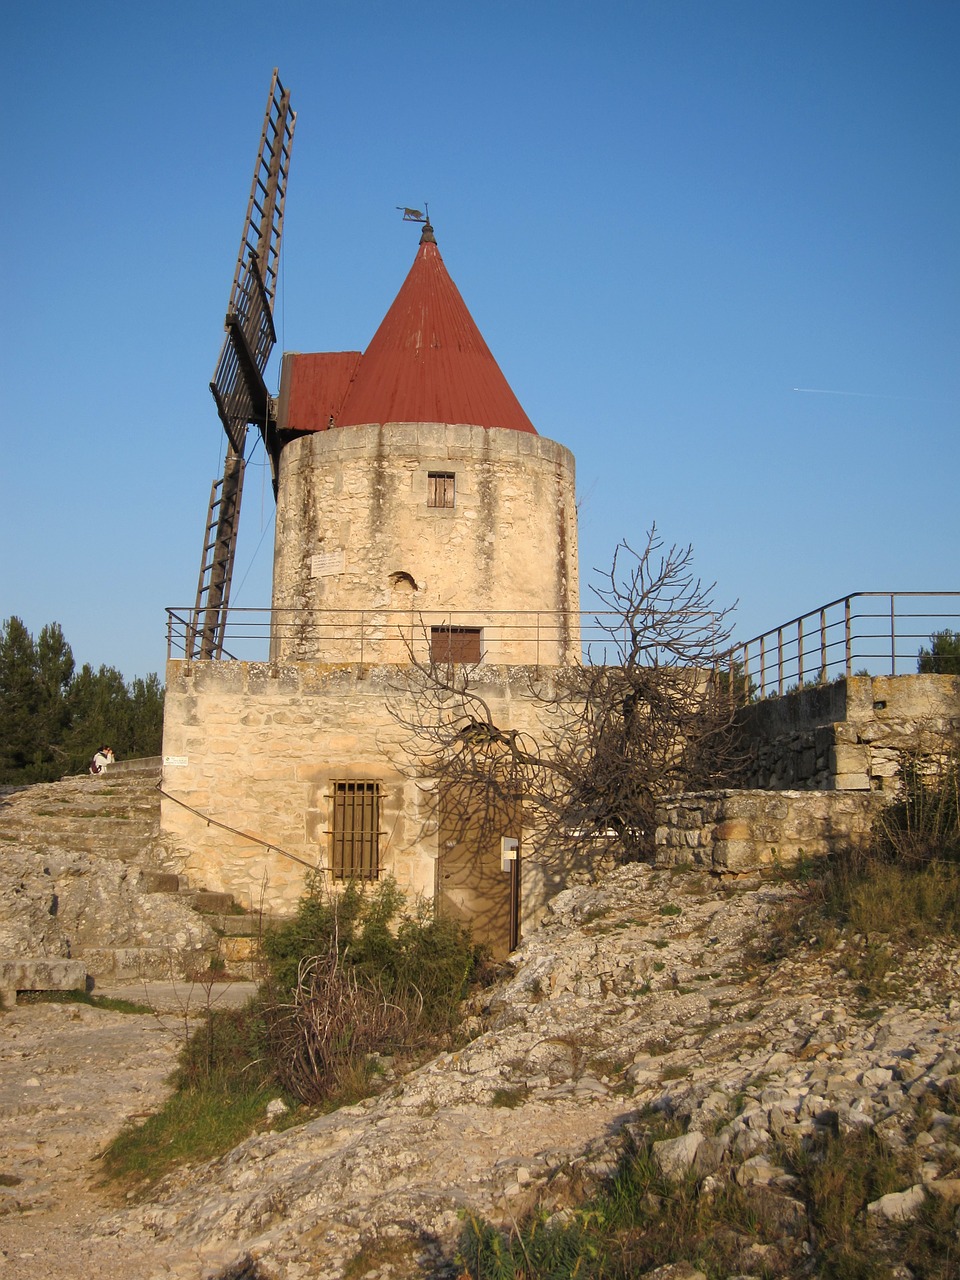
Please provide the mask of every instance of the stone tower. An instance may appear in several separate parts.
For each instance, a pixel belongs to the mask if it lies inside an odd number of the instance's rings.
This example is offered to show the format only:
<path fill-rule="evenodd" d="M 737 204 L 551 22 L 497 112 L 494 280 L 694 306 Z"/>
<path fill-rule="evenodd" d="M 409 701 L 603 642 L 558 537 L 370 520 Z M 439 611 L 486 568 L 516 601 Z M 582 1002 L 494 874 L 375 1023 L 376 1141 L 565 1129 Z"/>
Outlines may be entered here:
<path fill-rule="evenodd" d="M 570 451 L 538 434 L 502 374 L 447 271 L 428 222 L 412 268 L 365 353 L 286 354 L 283 364 L 279 410 L 281 438 L 273 592 L 273 658 L 396 662 L 431 645 L 435 656 L 497 664 L 539 663 L 558 666 L 577 659 L 578 580 L 574 461 Z"/>

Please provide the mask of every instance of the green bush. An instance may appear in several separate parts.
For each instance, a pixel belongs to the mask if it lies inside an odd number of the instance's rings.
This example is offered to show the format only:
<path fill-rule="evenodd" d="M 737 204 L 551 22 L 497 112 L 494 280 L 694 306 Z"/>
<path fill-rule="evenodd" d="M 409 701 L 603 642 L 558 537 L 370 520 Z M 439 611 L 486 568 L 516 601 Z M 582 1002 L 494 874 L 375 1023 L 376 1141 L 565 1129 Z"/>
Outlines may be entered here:
<path fill-rule="evenodd" d="M 449 1036 L 459 1021 L 459 1006 L 483 959 L 464 926 L 437 916 L 425 903 L 412 908 L 391 878 L 371 887 L 349 884 L 338 894 L 330 894 L 319 881 L 312 882 L 293 920 L 269 932 L 263 942 L 270 972 L 262 997 L 267 1028 L 267 1056 L 278 1080 L 294 1095 L 313 1104 L 362 1087 L 372 1056 L 418 1051 L 439 1036 Z"/>
<path fill-rule="evenodd" d="M 266 987 L 271 1000 L 284 1000 L 296 991 L 303 961 L 326 955 L 333 945 L 345 965 L 379 984 L 385 996 L 407 1007 L 418 1007 L 418 1020 L 433 1032 L 449 1029 L 458 1019 L 458 1008 L 470 984 L 482 969 L 485 954 L 473 944 L 468 929 L 451 919 L 436 916 L 431 904 L 420 902 L 412 906 L 391 877 L 369 887 L 350 882 L 340 893 L 330 893 L 318 879 L 310 883 L 293 920 L 267 931 L 262 944 L 269 971 Z"/>
<path fill-rule="evenodd" d="M 257 1089 L 269 1082 L 275 1074 L 267 1057 L 267 1029 L 261 1000 L 255 998 L 240 1008 L 207 1009 L 202 1024 L 187 1039 L 181 1051 L 179 1065 L 174 1077 L 176 1088 L 183 1090 L 210 1088 L 226 1093 L 238 1094 Z"/>

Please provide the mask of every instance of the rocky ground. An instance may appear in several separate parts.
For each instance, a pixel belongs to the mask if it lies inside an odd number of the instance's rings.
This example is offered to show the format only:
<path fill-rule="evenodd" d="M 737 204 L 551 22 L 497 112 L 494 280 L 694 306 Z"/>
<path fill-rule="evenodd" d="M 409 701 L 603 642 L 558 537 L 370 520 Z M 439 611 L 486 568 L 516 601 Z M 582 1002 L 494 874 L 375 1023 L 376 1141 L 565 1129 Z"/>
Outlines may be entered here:
<path fill-rule="evenodd" d="M 117 1208 L 118 1196 L 101 1185 L 97 1154 L 125 1123 L 144 1117 L 159 1106 L 169 1090 L 166 1083 L 187 1030 L 206 1006 L 207 992 L 197 985 L 148 982 L 104 988 L 104 992 L 149 1007 L 152 1012 L 135 1014 L 108 1011 L 81 1004 L 21 1004 L 0 1014 L 0 1276 L 5 1280 L 53 1276 L 93 1278 L 163 1274 L 162 1254 L 156 1254 L 154 1272 L 144 1257 L 130 1262 L 109 1233 L 100 1234 L 99 1222 Z M 211 990 L 214 1000 L 248 999 L 254 984 L 244 983 Z"/>
<path fill-rule="evenodd" d="M 453 1261 L 464 1212 L 510 1223 L 537 1201 L 560 1207 L 613 1167 L 623 1142 L 650 1107 L 685 1121 L 684 1136 L 657 1149 L 663 1167 L 765 1188 L 784 1221 L 784 1249 L 802 1247 L 802 1213 L 772 1155 L 773 1139 L 828 1124 L 842 1130 L 873 1125 L 891 1142 L 917 1151 L 916 1180 L 873 1210 L 879 1218 L 910 1213 L 925 1196 L 960 1198 L 960 1054 L 960 964 L 953 949 L 936 945 L 901 963 L 895 1001 L 869 1007 L 836 958 L 800 953 L 773 966 L 745 966 L 744 950 L 759 937 L 789 884 L 722 884 L 695 871 L 679 875 L 636 865 L 613 872 L 600 886 L 568 890 L 554 901 L 548 922 L 516 954 L 513 976 L 486 994 L 469 1043 L 394 1083 L 386 1094 L 282 1133 L 261 1133 L 210 1166 L 174 1175 L 149 1202 L 117 1208 L 97 1186 L 89 1157 L 123 1118 L 156 1104 L 177 1034 L 148 1019 L 35 1006 L 18 1009 L 0 1022 L 0 1097 L 3 1153 L 0 1170 L 24 1179 L 5 1190 L 7 1212 L 0 1219 L 0 1277 L 33 1280 L 53 1274 L 72 1280 L 103 1276 L 305 1280 L 358 1276 L 394 1278 L 458 1273 Z M 81 1135 L 88 1158 L 64 1160 L 64 1132 Z M 777 1256 L 744 1257 L 743 1273 L 775 1270 Z"/>

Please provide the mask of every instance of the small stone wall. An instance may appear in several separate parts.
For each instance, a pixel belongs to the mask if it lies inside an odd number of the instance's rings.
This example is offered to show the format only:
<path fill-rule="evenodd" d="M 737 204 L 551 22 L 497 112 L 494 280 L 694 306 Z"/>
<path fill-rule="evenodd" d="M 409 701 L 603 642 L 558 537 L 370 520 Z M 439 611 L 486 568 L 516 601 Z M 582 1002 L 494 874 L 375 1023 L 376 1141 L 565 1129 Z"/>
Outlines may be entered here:
<path fill-rule="evenodd" d="M 960 743 L 960 678 L 952 676 L 915 675 L 890 677 L 850 677 L 826 685 L 797 690 L 780 698 L 771 698 L 743 708 L 736 718 L 743 737 L 743 762 L 727 779 L 732 786 L 778 790 L 882 791 L 889 797 L 897 792 L 904 758 L 923 757 L 932 762 Z"/>
<path fill-rule="evenodd" d="M 721 790 L 680 795 L 659 805 L 656 814 L 657 825 L 655 862 L 658 867 L 696 865 L 717 873 L 746 873 L 779 863 L 790 865 L 801 856 L 820 856 L 868 841 L 876 816 L 889 799 L 878 792 Z"/>

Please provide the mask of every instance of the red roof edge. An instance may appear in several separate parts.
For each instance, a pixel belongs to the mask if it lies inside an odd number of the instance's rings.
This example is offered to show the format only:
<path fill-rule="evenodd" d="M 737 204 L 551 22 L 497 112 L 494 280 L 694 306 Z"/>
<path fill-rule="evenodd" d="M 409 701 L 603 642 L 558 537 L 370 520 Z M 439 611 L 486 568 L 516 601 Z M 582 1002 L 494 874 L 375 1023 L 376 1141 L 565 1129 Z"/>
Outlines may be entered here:
<path fill-rule="evenodd" d="M 283 355 L 278 411 L 278 426 L 281 431 L 310 432 L 325 430 L 339 424 L 342 405 L 361 359 L 361 352 L 345 352 L 308 353 L 290 352 Z"/>

